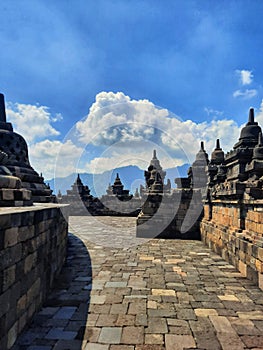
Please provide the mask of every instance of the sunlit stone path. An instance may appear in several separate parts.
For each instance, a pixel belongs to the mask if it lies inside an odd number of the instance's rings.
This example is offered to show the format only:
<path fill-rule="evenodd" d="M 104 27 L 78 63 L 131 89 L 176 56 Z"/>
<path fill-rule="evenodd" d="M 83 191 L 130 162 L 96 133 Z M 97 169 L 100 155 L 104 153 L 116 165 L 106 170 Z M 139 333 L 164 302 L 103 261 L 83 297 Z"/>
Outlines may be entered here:
<path fill-rule="evenodd" d="M 75 234 L 69 237 L 69 251 L 67 263 L 54 290 L 45 306 L 34 319 L 32 325 L 19 339 L 13 349 L 46 350 L 54 349 L 119 350 L 172 350 L 195 349 L 220 350 L 263 349 L 263 292 L 247 279 L 242 277 L 236 270 L 198 241 L 156 240 L 135 239 L 135 218 L 106 217 L 94 219 L 87 217 L 70 217 L 70 231 Z"/>

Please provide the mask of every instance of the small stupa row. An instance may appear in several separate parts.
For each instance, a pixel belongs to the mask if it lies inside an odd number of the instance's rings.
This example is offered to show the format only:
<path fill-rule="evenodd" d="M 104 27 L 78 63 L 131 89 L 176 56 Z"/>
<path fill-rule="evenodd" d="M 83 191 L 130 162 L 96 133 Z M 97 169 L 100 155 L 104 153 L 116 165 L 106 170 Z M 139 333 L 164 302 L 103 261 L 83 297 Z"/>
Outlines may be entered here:
<path fill-rule="evenodd" d="M 6 113 L 4 95 L 0 93 L 0 206 L 23 206 L 32 205 L 34 201 L 43 203 L 55 201 L 55 197 L 52 193 L 52 190 L 44 182 L 44 178 L 36 172 L 30 164 L 28 154 L 28 148 L 25 139 L 20 135 L 14 132 L 12 124 L 6 120 Z"/>
<path fill-rule="evenodd" d="M 138 190 L 137 188 L 135 195 L 130 194 L 128 190 L 124 188 L 118 173 L 117 173 L 113 185 L 109 184 L 105 195 L 103 195 L 99 198 L 95 197 L 90 194 L 90 190 L 88 186 L 83 184 L 79 174 L 77 175 L 77 179 L 71 187 L 71 189 L 67 191 L 66 195 L 62 195 L 59 191 L 57 198 L 59 203 L 70 204 L 69 211 L 70 215 L 114 215 L 112 216 L 120 215 L 137 216 L 141 206 L 141 202 Z"/>
<path fill-rule="evenodd" d="M 252 107 L 249 112 L 249 116 L 248 121 L 241 131 L 239 139 L 231 151 L 225 154 L 220 147 L 219 139 L 217 142 L 216 148 L 212 154 L 211 161 L 208 166 L 208 174 L 209 178 L 208 187 L 208 199 L 245 199 L 250 200 L 263 199 L 263 149 L 262 130 L 254 118 L 254 110 Z"/>
<path fill-rule="evenodd" d="M 263 199 L 263 146 L 262 129 L 255 120 L 254 115 L 254 109 L 250 108 L 248 121 L 241 131 L 239 139 L 231 151 L 225 154 L 220 146 L 220 140 L 216 139 L 216 146 L 209 159 L 204 147 L 204 142 L 201 142 L 201 147 L 197 154 L 195 160 L 188 171 L 188 176 L 183 178 L 176 178 L 175 181 L 177 188 L 171 191 L 165 192 L 164 179 L 165 173 L 160 166 L 160 163 L 156 161 L 156 153 L 155 152 L 150 166 L 145 173 L 146 187 L 145 193 L 146 197 L 140 213 L 137 219 L 137 235 L 143 237 L 195 238 L 194 233 L 199 231 L 199 222 L 203 214 L 203 202 L 223 199 L 230 200 L 244 200 L 251 201 Z"/>

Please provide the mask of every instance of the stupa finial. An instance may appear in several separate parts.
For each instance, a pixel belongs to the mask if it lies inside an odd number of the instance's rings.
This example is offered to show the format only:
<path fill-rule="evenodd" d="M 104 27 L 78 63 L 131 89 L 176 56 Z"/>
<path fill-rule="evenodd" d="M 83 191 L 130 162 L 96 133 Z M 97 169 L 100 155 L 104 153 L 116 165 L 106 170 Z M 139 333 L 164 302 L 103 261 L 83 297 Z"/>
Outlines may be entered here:
<path fill-rule="evenodd" d="M 6 123 L 6 118 L 5 103 L 4 96 L 1 92 L 0 94 L 0 122 L 2 122 Z"/>
<path fill-rule="evenodd" d="M 253 124 L 254 124 L 255 120 L 254 122 L 254 108 L 250 108 L 249 113 L 249 118 L 248 123 Z"/>

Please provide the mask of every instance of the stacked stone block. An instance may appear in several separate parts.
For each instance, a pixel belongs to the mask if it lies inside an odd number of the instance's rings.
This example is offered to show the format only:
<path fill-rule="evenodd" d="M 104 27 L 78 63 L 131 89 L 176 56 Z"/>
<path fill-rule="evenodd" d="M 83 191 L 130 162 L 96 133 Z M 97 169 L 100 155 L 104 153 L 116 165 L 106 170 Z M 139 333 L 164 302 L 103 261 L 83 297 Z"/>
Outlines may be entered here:
<path fill-rule="evenodd" d="M 34 314 L 42 305 L 46 298 L 55 278 L 57 277 L 65 260 L 66 253 L 67 233 L 67 222 L 62 214 L 58 205 L 50 204 L 46 204 L 45 207 L 39 206 L 29 208 L 1 209 L 0 214 L 0 328 L 0 339 L 1 349 L 10 349 L 14 343 L 18 335 L 32 318 Z"/>
<path fill-rule="evenodd" d="M 206 204 L 204 208 L 204 217 L 200 225 L 201 236 L 203 241 L 213 250 L 238 269 L 243 275 L 256 283 L 262 290 L 263 288 L 263 201 L 258 199 L 257 201 L 239 201 L 225 202 L 221 201 L 213 202 L 213 207 L 211 210 L 211 204 Z"/>
<path fill-rule="evenodd" d="M 241 130 L 239 141 L 234 145 L 233 150 L 227 153 L 225 157 L 221 149 L 218 140 L 216 149 L 213 153 L 212 160 L 208 166 L 209 182 L 209 189 L 204 209 L 204 216 L 200 228 L 202 240 L 206 243 L 215 251 L 220 254 L 228 261 L 237 267 L 242 274 L 257 283 L 262 290 L 263 288 L 263 267 L 262 263 L 263 235 L 263 147 L 262 132 L 261 128 L 254 119 L 254 110 L 250 109 L 248 122 Z"/>

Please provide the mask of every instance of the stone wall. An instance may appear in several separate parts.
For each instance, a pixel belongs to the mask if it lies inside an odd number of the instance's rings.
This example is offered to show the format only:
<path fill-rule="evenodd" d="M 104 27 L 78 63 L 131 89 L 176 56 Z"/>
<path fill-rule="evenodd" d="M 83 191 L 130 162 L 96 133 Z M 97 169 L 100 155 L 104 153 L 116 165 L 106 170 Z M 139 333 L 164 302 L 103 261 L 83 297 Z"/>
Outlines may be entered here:
<path fill-rule="evenodd" d="M 201 238 L 212 250 L 219 254 L 227 261 L 236 267 L 243 275 L 256 283 L 263 290 L 263 200 L 253 200 L 238 200 L 234 201 L 220 200 L 216 200 L 205 204 L 204 209 L 204 217 L 200 224 Z"/>
<path fill-rule="evenodd" d="M 180 239 L 200 239 L 200 232 L 199 228 L 200 222 L 203 212 L 203 207 L 201 191 L 200 190 L 186 189 L 174 189 L 171 193 L 166 193 L 161 196 L 161 200 L 158 200 L 157 195 L 149 196 L 142 210 L 137 219 L 137 237 L 153 238 L 155 237 L 159 238 Z M 157 201 L 153 201 L 157 198 Z"/>
<path fill-rule="evenodd" d="M 41 306 L 45 300 L 49 290 L 60 271 L 65 260 L 66 255 L 67 233 L 67 222 L 60 210 L 61 205 L 51 204 L 38 204 L 33 207 L 21 208 L 0 208 L 0 318 L 0 339 L 1 349 L 10 349 L 14 343 L 18 335 L 32 318 L 34 314 Z"/>

